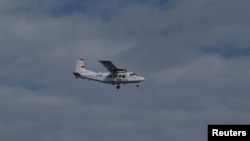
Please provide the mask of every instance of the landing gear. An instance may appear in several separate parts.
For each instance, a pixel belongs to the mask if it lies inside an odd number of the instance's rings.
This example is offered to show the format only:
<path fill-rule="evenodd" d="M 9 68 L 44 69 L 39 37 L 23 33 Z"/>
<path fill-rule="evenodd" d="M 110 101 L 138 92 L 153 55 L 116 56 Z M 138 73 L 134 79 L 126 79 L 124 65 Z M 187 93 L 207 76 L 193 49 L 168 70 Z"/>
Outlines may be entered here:
<path fill-rule="evenodd" d="M 138 87 L 139 87 L 139 84 L 135 85 Z"/>
<path fill-rule="evenodd" d="M 120 85 L 117 85 L 116 88 L 119 89 L 120 89 Z"/>

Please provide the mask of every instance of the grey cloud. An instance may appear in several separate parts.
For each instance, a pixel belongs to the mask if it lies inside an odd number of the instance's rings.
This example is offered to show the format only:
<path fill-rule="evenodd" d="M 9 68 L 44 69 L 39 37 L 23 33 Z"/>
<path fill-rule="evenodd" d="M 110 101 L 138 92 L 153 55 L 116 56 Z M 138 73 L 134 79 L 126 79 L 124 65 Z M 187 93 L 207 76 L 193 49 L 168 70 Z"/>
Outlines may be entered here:
<path fill-rule="evenodd" d="M 248 50 L 248 6 L 249 1 L 215 1 L 193 0 L 191 1 L 169 1 L 165 3 L 150 1 L 119 1 L 107 2 L 99 1 L 92 3 L 87 1 L 79 2 L 80 7 L 84 7 L 86 11 L 80 11 L 71 1 L 49 1 L 19 2 L 2 1 L 1 12 L 0 34 L 1 48 L 0 63 L 1 67 L 0 74 L 0 108 L 1 140 L 11 141 L 16 140 L 94 140 L 170 140 L 177 141 L 186 139 L 191 140 L 201 140 L 206 139 L 206 128 L 209 123 L 249 123 L 248 106 L 249 80 L 248 53 L 241 53 Z M 133 85 L 124 85 L 118 92 L 113 86 L 81 80 L 75 80 L 72 74 L 75 66 L 75 60 L 83 56 L 89 69 L 97 71 L 107 71 L 97 60 L 102 59 L 112 60 L 117 66 L 124 67 L 145 77 L 146 81 L 138 89 Z M 66 14 L 62 12 L 67 9 L 71 11 Z M 16 13 L 18 8 L 22 10 Z M 59 12 L 56 16 L 55 11 Z"/>

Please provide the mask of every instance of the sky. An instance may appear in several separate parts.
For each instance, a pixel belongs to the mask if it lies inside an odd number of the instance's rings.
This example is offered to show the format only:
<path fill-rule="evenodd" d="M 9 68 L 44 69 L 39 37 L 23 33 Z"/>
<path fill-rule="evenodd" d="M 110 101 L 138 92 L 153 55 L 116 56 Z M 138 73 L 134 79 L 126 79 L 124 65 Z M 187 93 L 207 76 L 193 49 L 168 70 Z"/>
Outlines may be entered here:
<path fill-rule="evenodd" d="M 0 140 L 9 141 L 56 141 L 118 141 L 181 141 L 185 140 L 194 141 L 207 141 L 207 124 L 250 124 L 250 94 L 250 62 L 250 29 L 249 0 L 109 0 L 0 0 L 0 119 Z M 112 85 L 104 84 L 86 80 L 76 80 L 72 74 L 77 58 L 84 58 L 87 69 L 102 73 L 107 71 L 97 60 L 112 60 L 117 67 L 125 68 L 142 76 L 147 80 L 138 88 L 134 85 L 124 85 L 118 90 Z"/>

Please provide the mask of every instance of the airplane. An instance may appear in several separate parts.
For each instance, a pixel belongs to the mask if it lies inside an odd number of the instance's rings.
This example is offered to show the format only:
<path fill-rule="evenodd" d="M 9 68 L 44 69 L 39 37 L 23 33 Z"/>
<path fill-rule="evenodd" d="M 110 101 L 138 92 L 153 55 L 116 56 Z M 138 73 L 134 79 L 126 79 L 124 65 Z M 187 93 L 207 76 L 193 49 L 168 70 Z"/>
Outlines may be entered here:
<path fill-rule="evenodd" d="M 120 84 L 136 83 L 137 85 L 135 86 L 139 87 L 139 83 L 143 82 L 145 80 L 144 77 L 139 76 L 137 75 L 133 72 L 129 72 L 125 69 L 117 68 L 111 61 L 107 60 L 99 60 L 99 62 L 110 72 L 94 72 L 87 69 L 86 68 L 84 59 L 81 58 L 77 60 L 76 65 L 75 72 L 74 70 L 73 74 L 77 79 L 81 78 L 84 79 L 93 80 L 99 82 L 107 83 L 109 84 L 116 85 L 116 89 L 120 89 Z"/>

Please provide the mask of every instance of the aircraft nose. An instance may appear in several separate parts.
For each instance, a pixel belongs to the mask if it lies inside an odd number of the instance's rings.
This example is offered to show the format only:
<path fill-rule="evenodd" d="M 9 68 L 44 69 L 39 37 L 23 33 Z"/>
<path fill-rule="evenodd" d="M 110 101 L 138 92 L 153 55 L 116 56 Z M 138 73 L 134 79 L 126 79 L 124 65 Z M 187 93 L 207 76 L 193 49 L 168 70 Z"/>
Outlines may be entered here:
<path fill-rule="evenodd" d="M 144 81 L 146 79 L 143 77 L 141 77 L 141 80 Z"/>

